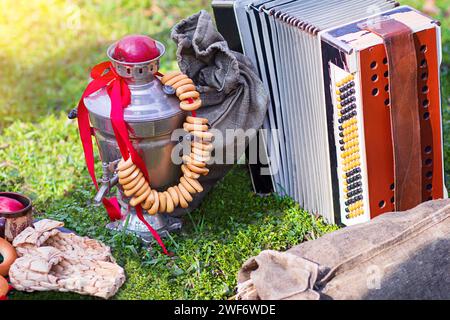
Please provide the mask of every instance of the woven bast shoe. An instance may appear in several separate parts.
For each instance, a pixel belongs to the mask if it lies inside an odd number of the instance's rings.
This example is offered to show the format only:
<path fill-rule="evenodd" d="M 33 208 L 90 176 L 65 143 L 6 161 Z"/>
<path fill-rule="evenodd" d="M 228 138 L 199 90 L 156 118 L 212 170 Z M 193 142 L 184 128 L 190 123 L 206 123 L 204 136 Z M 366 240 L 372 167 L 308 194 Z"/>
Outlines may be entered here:
<path fill-rule="evenodd" d="M 18 253 L 19 257 L 11 267 L 9 274 L 11 283 L 19 291 L 45 291 L 54 290 L 64 292 L 68 291 L 95 296 L 107 299 L 114 295 L 125 281 L 125 274 L 123 268 L 116 264 L 109 248 L 98 241 L 68 233 L 64 233 L 58 230 L 63 224 L 59 222 L 45 219 L 35 223 L 34 227 L 30 227 L 25 230 L 14 240 L 13 244 Z"/>

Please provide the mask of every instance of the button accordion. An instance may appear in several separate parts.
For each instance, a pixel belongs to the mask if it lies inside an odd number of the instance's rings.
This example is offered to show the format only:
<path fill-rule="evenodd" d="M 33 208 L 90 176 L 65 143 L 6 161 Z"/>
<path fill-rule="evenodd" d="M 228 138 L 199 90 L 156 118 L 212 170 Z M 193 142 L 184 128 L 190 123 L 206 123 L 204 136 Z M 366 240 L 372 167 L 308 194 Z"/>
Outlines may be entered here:
<path fill-rule="evenodd" d="M 304 208 L 325 217 L 328 222 L 349 225 L 360 223 L 386 212 L 409 209 L 424 201 L 447 197 L 444 184 L 442 128 L 439 76 L 441 48 L 439 23 L 410 7 L 386 0 L 347 0 L 343 1 L 291 0 L 243 0 L 239 1 L 212 1 L 219 30 L 236 51 L 241 49 L 253 62 L 271 97 L 271 103 L 264 125 L 264 129 L 278 129 L 276 139 L 270 134 L 263 136 L 271 172 L 270 181 L 274 191 L 291 196 Z"/>

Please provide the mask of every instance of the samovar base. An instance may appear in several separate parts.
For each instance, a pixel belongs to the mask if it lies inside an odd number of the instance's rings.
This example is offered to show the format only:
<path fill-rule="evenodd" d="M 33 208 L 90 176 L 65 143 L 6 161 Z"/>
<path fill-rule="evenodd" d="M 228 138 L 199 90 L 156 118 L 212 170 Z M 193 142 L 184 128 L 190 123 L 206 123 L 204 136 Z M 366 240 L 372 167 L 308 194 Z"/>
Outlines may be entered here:
<path fill-rule="evenodd" d="M 155 240 L 153 236 L 146 226 L 138 217 L 134 208 L 123 202 L 119 198 L 119 203 L 121 207 L 122 219 L 109 223 L 106 227 L 111 230 L 118 231 L 123 231 L 137 235 L 144 243 L 149 244 L 153 243 Z M 178 218 L 172 217 L 166 214 L 160 214 L 150 215 L 144 212 L 144 218 L 161 237 L 166 237 L 171 232 L 179 231 L 182 227 L 182 220 Z"/>

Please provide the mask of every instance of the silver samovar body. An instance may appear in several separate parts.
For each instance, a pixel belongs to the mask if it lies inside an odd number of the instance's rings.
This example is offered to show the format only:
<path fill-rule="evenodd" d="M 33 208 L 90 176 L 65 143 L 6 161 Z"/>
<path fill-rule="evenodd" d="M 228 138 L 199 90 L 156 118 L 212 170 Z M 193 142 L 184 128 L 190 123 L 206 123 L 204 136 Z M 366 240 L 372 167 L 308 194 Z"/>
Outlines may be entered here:
<path fill-rule="evenodd" d="M 173 163 L 171 155 L 174 147 L 178 142 L 172 140 L 172 134 L 175 129 L 181 128 L 186 116 L 184 112 L 179 108 L 179 100 L 161 84 L 159 80 L 154 77 L 154 73 L 158 71 L 160 57 L 164 54 L 165 49 L 161 42 L 155 42 L 160 53 L 157 58 L 141 63 L 128 63 L 115 60 L 112 56 L 115 44 L 111 45 L 107 50 L 107 54 L 116 72 L 127 81 L 131 94 L 131 103 L 124 111 L 124 119 L 129 129 L 130 140 L 138 151 L 146 165 L 149 174 L 151 187 L 160 191 L 178 182 L 181 175 L 180 166 Z M 117 195 L 123 219 L 107 226 L 116 229 L 121 229 L 125 227 L 128 231 L 135 232 L 145 240 L 151 240 L 151 236 L 147 228 L 138 218 L 134 209 L 128 205 L 129 199 L 124 195 L 123 190 L 117 182 L 118 178 L 114 173 L 115 166 L 120 158 L 122 157 L 113 131 L 110 114 L 111 108 L 111 102 L 106 89 L 102 89 L 84 99 L 94 131 L 103 167 L 103 175 L 99 191 L 94 199 L 95 203 L 100 204 L 103 197 L 107 195 L 116 184 L 118 188 Z M 165 214 L 148 215 L 144 211 L 144 217 L 157 232 L 161 233 L 182 227 L 180 221 Z"/>

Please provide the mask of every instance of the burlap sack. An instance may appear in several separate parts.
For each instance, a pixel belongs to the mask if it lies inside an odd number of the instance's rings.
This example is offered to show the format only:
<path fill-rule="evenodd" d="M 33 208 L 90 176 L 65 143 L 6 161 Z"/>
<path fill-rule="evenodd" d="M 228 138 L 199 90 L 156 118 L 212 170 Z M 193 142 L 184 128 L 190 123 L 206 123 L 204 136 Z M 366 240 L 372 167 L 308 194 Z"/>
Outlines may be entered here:
<path fill-rule="evenodd" d="M 412 210 L 384 214 L 366 223 L 341 229 L 313 241 L 309 241 L 296 246 L 283 253 L 275 251 L 264 251 L 256 257 L 249 259 L 243 266 L 238 275 L 238 299 L 450 299 L 450 199 L 425 202 Z"/>
<path fill-rule="evenodd" d="M 106 299 L 114 295 L 124 282 L 125 278 L 124 270 L 116 264 L 109 248 L 98 241 L 70 233 L 63 233 L 58 228 L 64 226 L 61 222 L 45 219 L 35 223 L 33 227 L 29 227 L 16 237 L 13 242 L 19 257 L 10 268 L 9 275 L 11 283 L 15 289 L 22 291 L 44 291 L 55 290 L 63 292 L 68 291 L 100 297 Z"/>
<path fill-rule="evenodd" d="M 177 60 L 180 70 L 191 78 L 194 82 L 202 100 L 202 107 L 197 111 L 198 117 L 204 117 L 208 119 L 214 134 L 219 133 L 225 138 L 228 130 L 240 129 L 248 134 L 246 139 L 242 143 L 237 139 L 220 140 L 216 139 L 214 143 L 215 149 L 215 157 L 222 159 L 221 163 L 208 164 L 210 171 L 207 176 L 201 176 L 199 180 L 205 190 L 194 197 L 194 201 L 190 203 L 189 210 L 197 207 L 204 197 L 219 180 L 223 178 L 242 155 L 246 145 L 250 139 L 254 138 L 256 131 L 262 126 L 269 103 L 269 97 L 256 71 L 249 58 L 237 52 L 231 50 L 222 35 L 217 31 L 212 18 L 207 11 L 203 10 L 177 23 L 173 28 L 171 35 L 177 46 Z M 171 214 L 175 216 L 183 215 L 187 210 L 178 208 Z M 236 152 L 226 152 L 228 146 L 228 151 L 232 149 Z"/>

